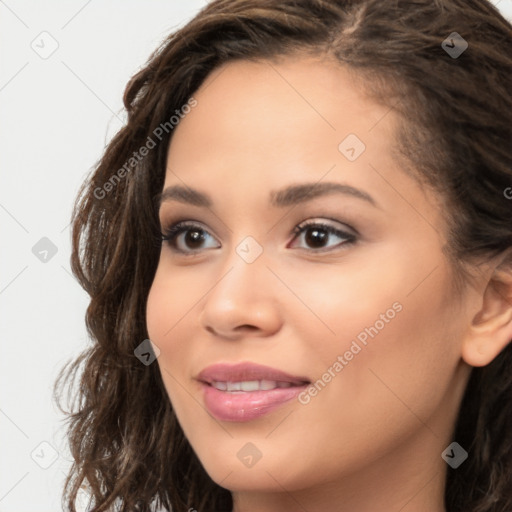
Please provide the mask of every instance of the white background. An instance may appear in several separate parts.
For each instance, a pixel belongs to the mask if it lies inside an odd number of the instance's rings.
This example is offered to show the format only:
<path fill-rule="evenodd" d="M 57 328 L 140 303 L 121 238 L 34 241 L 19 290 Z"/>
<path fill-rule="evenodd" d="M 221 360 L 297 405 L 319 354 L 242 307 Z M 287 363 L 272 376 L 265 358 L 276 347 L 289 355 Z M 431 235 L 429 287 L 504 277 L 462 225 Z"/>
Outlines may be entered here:
<path fill-rule="evenodd" d="M 170 32 L 190 19 L 207 2 L 203 0 L 171 1 L 25 1 L 5 0 L 0 2 L 0 157 L 2 183 L 0 189 L 0 312 L 2 353 L 0 359 L 0 512 L 50 512 L 61 510 L 60 495 L 69 460 L 62 417 L 52 402 L 52 385 L 61 366 L 85 347 L 87 336 L 84 323 L 87 296 L 70 273 L 70 219 L 72 204 L 80 184 L 101 155 L 107 141 L 122 125 L 122 95 L 127 81 L 144 63 L 149 55 Z M 48 469 L 42 469 L 30 455 L 44 440 L 60 454 Z M 32 252 L 32 247 L 43 237 L 49 238 L 59 251 L 44 264 Z M 45 30 L 58 42 L 58 49 L 47 59 L 41 58 L 31 47 L 32 41 L 42 51 L 52 49 L 52 41 L 46 36 L 37 37 Z M 36 450 L 33 457 L 42 464 L 52 463 L 52 448 L 44 445 Z"/>
<path fill-rule="evenodd" d="M 100 157 L 107 142 L 123 124 L 122 96 L 126 83 L 168 33 L 187 22 L 205 4 L 205 0 L 131 1 L 30 1 L 0 0 L 0 159 L 2 183 L 0 190 L 0 314 L 2 352 L 0 361 L 0 512 L 47 512 L 61 510 L 60 499 L 64 476 L 70 463 L 61 416 L 52 401 L 52 387 L 58 371 L 68 359 L 77 355 L 87 343 L 84 319 L 87 297 L 70 273 L 70 218 L 72 204 L 81 182 Z M 57 248 L 56 254 L 43 263 L 32 251 L 33 245 L 46 236 Z M 494 0 L 506 17 L 512 19 L 512 0 Z M 32 45 L 44 56 L 58 43 L 58 49 L 47 58 L 41 58 Z"/>

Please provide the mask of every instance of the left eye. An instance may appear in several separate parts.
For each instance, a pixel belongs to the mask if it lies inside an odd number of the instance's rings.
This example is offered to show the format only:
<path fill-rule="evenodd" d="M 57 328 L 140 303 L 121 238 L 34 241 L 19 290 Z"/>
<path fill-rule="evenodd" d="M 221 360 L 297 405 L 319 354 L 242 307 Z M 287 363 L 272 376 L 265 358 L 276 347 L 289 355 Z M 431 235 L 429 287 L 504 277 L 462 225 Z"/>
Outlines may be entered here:
<path fill-rule="evenodd" d="M 330 248 L 342 245 L 346 246 L 355 243 L 357 237 L 353 234 L 340 230 L 329 224 L 314 222 L 310 222 L 297 226 L 294 230 L 295 237 L 294 241 L 298 239 L 303 241 L 309 246 L 308 249 L 321 249 Z M 333 244 L 335 245 L 327 243 L 334 237 L 342 240 L 343 241 Z"/>
<path fill-rule="evenodd" d="M 187 253 L 194 252 L 202 248 L 202 244 L 209 238 L 215 240 L 206 230 L 202 229 L 199 225 L 191 223 L 181 222 L 170 227 L 162 236 L 162 240 L 172 247 L 176 252 Z M 207 247 L 208 248 L 213 248 L 220 247 L 220 245 Z"/>

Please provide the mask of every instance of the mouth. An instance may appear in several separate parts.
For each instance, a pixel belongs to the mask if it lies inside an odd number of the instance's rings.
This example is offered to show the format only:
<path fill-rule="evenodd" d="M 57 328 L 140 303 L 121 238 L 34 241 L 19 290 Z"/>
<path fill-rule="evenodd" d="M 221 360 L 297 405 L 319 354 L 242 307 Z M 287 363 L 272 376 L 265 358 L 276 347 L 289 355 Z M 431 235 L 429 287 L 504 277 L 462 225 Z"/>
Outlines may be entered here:
<path fill-rule="evenodd" d="M 230 381 L 219 381 L 205 382 L 205 384 L 209 385 L 221 391 L 224 391 L 232 393 L 243 392 L 267 391 L 279 388 L 287 388 L 297 386 L 297 384 L 285 381 L 263 380 L 249 380 L 247 381 L 240 381 L 236 382 Z M 309 382 L 305 382 L 302 384 L 306 384 Z"/>
<path fill-rule="evenodd" d="M 308 386 L 311 382 L 307 377 L 295 376 L 277 369 L 252 363 L 240 363 L 235 365 L 219 364 L 210 366 L 201 371 L 196 378 L 201 384 L 205 406 L 212 415 L 221 421 L 249 421 L 260 417 L 282 406 L 294 398 Z"/>
<path fill-rule="evenodd" d="M 196 379 L 207 384 L 219 383 L 229 385 L 240 385 L 240 387 L 231 389 L 228 387 L 223 391 L 254 391 L 258 389 L 268 390 L 280 387 L 300 386 L 311 382 L 307 377 L 299 376 L 295 376 L 281 370 L 267 366 L 249 362 L 233 364 L 221 363 L 209 366 L 202 370 L 198 375 Z M 255 387 L 257 382 L 258 388 Z"/>

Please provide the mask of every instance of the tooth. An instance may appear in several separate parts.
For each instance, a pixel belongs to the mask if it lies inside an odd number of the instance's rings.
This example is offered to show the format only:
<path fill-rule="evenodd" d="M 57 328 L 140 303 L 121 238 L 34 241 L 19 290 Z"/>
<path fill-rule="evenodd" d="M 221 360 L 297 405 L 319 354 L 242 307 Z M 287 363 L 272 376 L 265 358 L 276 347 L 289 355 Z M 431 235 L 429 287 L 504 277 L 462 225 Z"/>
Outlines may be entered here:
<path fill-rule="evenodd" d="M 289 382 L 266 380 L 254 380 L 252 381 L 240 381 L 236 382 L 214 381 L 211 382 L 212 387 L 222 391 L 235 392 L 251 392 L 261 390 L 272 390 L 278 388 L 288 388 L 293 386 L 293 384 Z"/>
<path fill-rule="evenodd" d="M 243 381 L 239 384 L 241 384 L 241 390 L 250 392 L 251 391 L 255 391 L 259 389 L 259 382 L 256 380 L 252 381 Z"/>
<path fill-rule="evenodd" d="M 227 391 L 240 391 L 241 389 L 241 382 L 227 382 Z"/>
<path fill-rule="evenodd" d="M 271 390 L 275 388 L 276 388 L 276 383 L 275 381 L 267 380 L 261 380 L 260 383 L 260 389 L 263 390 Z"/>
<path fill-rule="evenodd" d="M 213 383 L 212 381 L 212 386 L 219 390 L 226 391 L 227 389 L 227 383 L 225 382 L 218 381 L 214 381 Z"/>

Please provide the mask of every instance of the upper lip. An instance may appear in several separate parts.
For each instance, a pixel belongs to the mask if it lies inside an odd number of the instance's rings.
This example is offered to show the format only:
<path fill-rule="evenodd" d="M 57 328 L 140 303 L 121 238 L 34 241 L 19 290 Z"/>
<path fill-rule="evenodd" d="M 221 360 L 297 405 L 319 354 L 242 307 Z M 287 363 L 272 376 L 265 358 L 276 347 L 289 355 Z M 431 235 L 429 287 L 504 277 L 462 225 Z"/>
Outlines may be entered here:
<path fill-rule="evenodd" d="M 300 376 L 294 376 L 280 370 L 271 367 L 249 362 L 244 362 L 235 364 L 220 363 L 208 366 L 201 371 L 195 379 L 210 384 L 214 381 L 227 382 L 253 381 L 256 380 L 268 380 L 282 382 L 289 382 L 295 385 L 302 385 L 310 382 L 308 378 Z"/>

